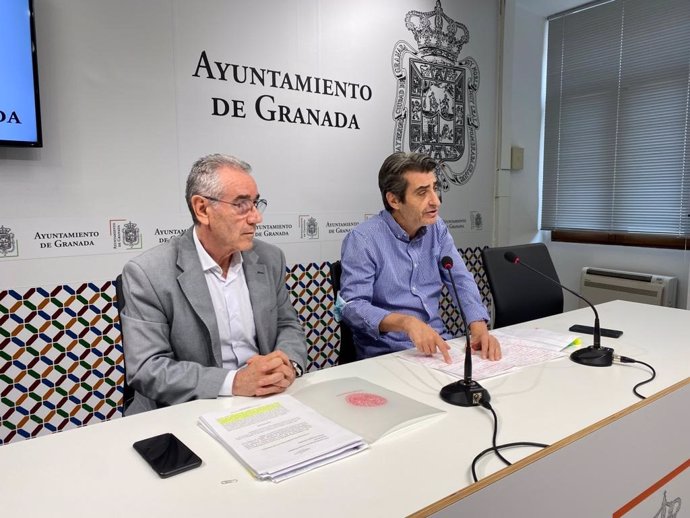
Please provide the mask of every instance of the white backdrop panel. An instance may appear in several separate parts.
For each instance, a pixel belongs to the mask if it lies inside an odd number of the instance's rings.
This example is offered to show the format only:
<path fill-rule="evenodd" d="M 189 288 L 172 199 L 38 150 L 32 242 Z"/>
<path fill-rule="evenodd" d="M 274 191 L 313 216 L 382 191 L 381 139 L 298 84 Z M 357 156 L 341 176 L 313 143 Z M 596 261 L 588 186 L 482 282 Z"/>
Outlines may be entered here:
<path fill-rule="evenodd" d="M 413 34 L 405 28 L 406 12 L 434 10 L 433 0 L 336 1 L 162 0 L 42 0 L 36 6 L 44 143 L 42 150 L 0 148 L 0 221 L 21 245 L 19 254 L 0 254 L 0 288 L 114 278 L 134 249 L 112 248 L 112 221 L 137 223 L 142 236 L 142 250 L 157 243 L 156 229 L 179 228 L 191 223 L 184 200 L 184 180 L 194 159 L 214 151 L 234 154 L 251 163 L 262 195 L 269 200 L 264 224 L 292 226 L 289 235 L 267 235 L 267 228 L 259 229 L 260 236 L 285 248 L 289 264 L 337 259 L 343 229 L 382 208 L 375 177 L 383 159 L 394 150 L 394 107 L 397 83 L 392 66 L 393 49 L 400 40 L 418 50 Z M 470 36 L 458 59 L 471 56 L 479 67 L 477 161 L 475 172 L 464 185 L 452 185 L 444 194 L 443 217 L 449 221 L 459 247 L 488 244 L 491 235 L 495 149 L 496 50 L 498 23 L 498 1 L 445 0 L 442 5 L 447 16 L 467 26 Z M 46 228 L 55 233 L 101 232 L 101 245 L 41 248 L 36 234 Z M 297 77 L 347 82 L 348 96 L 325 95 L 294 88 L 283 82 L 287 76 L 293 85 Z M 262 120 L 255 106 L 262 99 L 262 116 L 270 119 L 270 110 L 288 107 L 294 122 L 298 107 L 306 120 L 307 109 L 320 110 L 319 125 Z M 220 79 L 222 69 L 228 79 L 232 73 L 231 65 L 265 70 L 264 84 Z M 213 115 L 213 97 L 244 108 L 238 117 Z M 317 224 L 318 236 L 301 231 L 310 217 Z M 326 112 L 335 126 L 342 112 L 349 128 L 328 127 Z"/>

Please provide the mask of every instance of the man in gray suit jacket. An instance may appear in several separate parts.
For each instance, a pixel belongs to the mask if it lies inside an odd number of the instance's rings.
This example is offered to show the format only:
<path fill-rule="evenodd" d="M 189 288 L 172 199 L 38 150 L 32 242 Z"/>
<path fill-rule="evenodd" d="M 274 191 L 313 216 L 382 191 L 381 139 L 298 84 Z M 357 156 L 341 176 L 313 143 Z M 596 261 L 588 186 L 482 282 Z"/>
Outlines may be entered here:
<path fill-rule="evenodd" d="M 195 225 L 186 232 L 130 261 L 123 267 L 122 282 L 125 306 L 121 314 L 127 381 L 135 391 L 134 400 L 127 406 L 126 415 L 201 398 L 214 398 L 220 395 L 260 396 L 284 391 L 303 371 L 306 360 L 306 344 L 303 331 L 285 287 L 285 259 L 281 249 L 253 238 L 266 202 L 260 198 L 248 164 L 228 155 L 210 155 L 197 160 L 187 180 L 186 199 Z"/>

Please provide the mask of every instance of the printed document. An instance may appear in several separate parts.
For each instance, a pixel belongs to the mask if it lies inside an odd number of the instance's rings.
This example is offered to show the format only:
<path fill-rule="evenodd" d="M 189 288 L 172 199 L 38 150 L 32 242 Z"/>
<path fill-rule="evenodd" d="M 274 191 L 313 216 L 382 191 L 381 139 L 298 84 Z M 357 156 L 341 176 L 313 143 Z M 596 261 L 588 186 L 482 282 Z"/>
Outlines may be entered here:
<path fill-rule="evenodd" d="M 351 377 L 308 385 L 291 395 L 281 394 L 257 401 L 240 409 L 216 411 L 199 416 L 199 425 L 221 443 L 258 479 L 277 482 L 362 451 L 384 435 L 423 419 L 444 413 L 444 411 L 362 379 Z"/>
<path fill-rule="evenodd" d="M 223 445 L 259 479 L 278 482 L 317 467 L 357 453 L 368 447 L 364 440 L 352 432 L 334 423 L 289 395 L 278 395 L 237 410 L 225 410 L 213 412 L 200 416 L 199 425 Z"/>
<path fill-rule="evenodd" d="M 577 335 L 555 332 L 543 329 L 518 328 L 507 330 L 495 330 L 491 332 L 501 343 L 502 359 L 498 361 L 493 361 L 482 359 L 478 351 L 472 351 L 472 379 L 478 381 L 510 372 L 518 368 L 541 363 L 566 356 L 565 348 L 579 344 L 579 340 Z M 459 378 L 464 378 L 465 341 L 464 337 L 447 340 L 450 347 L 451 364 L 446 364 L 440 354 L 427 356 L 414 349 L 410 349 L 398 354 L 402 358 L 444 372 Z"/>

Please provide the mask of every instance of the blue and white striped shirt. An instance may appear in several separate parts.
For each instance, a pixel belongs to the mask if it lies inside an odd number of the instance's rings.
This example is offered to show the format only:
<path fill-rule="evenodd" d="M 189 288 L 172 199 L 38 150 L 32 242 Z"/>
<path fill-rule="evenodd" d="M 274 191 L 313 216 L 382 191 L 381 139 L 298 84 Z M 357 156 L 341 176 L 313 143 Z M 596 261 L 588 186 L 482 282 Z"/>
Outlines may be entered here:
<path fill-rule="evenodd" d="M 380 333 L 379 324 L 391 312 L 412 315 L 427 323 L 445 339 L 453 338 L 444 326 L 439 313 L 439 304 L 443 282 L 454 296 L 449 276 L 440 265 L 441 258 L 447 255 L 454 259 L 453 273 L 464 312 L 469 322 L 483 320 L 488 322 L 489 317 L 472 274 L 467 269 L 444 222 L 439 218 L 435 224 L 422 228 L 412 240 L 387 210 L 382 210 L 379 214 L 358 225 L 344 239 L 341 252 L 342 271 L 340 296 L 346 303 L 342 311 L 343 319 L 352 329 L 359 359 L 414 347 L 408 336 L 401 332 Z"/>

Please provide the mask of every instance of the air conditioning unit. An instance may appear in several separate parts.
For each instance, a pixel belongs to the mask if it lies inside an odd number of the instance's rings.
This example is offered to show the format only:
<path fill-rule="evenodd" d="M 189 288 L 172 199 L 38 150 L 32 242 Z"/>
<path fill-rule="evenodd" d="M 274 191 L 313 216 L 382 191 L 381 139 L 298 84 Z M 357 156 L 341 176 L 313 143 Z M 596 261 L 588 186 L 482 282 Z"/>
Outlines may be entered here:
<path fill-rule="evenodd" d="M 582 268 L 580 294 L 595 304 L 619 299 L 623 300 L 670 307 L 675 307 L 678 278 L 670 276 L 632 272 L 590 267 Z M 582 301 L 580 307 L 587 306 Z"/>

